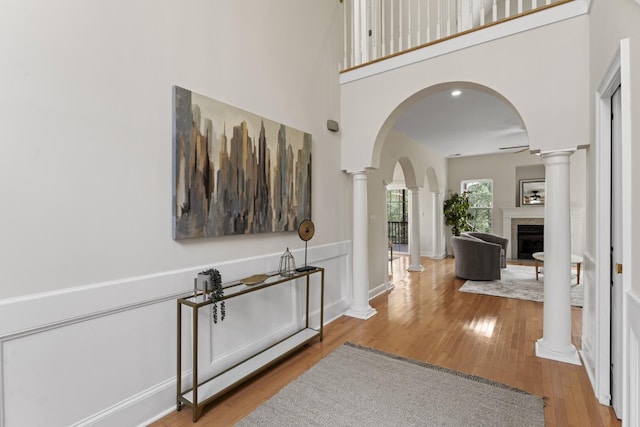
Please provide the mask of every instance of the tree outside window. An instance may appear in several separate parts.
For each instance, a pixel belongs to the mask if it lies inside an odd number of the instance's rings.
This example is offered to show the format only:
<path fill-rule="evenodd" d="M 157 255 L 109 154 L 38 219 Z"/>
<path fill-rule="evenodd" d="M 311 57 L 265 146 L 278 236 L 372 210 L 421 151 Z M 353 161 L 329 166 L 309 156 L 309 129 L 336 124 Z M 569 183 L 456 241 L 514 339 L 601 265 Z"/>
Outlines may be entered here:
<path fill-rule="evenodd" d="M 488 233 L 492 232 L 493 186 L 492 180 L 467 180 L 461 182 L 461 191 L 468 194 L 470 210 L 474 218 L 469 222 L 479 231 Z"/>

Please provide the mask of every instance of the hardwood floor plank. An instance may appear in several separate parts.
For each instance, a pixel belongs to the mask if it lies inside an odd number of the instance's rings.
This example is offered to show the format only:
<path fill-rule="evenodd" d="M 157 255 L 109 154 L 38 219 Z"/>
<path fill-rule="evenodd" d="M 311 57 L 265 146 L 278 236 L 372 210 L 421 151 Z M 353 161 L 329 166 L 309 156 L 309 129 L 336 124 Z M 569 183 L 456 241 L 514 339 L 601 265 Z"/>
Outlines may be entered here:
<path fill-rule="evenodd" d="M 535 341 L 542 336 L 543 307 L 541 303 L 457 292 L 465 281 L 455 278 L 453 259 L 435 260 L 421 259 L 425 270 L 419 273 L 407 273 L 409 262 L 408 256 L 401 256 L 393 262 L 391 279 L 396 288 L 371 300 L 371 304 L 379 313 L 367 321 L 342 316 L 326 326 L 323 342 L 313 343 L 208 406 L 196 426 L 222 426 L 233 425 L 344 342 L 348 341 L 504 383 L 546 397 L 545 418 L 547 426 L 590 426 L 619 427 L 622 423 L 616 419 L 612 409 L 597 402 L 586 373 L 583 367 L 535 357 Z M 151 425 L 157 427 L 177 427 L 193 425 L 189 407 L 173 413 Z M 572 312 L 572 342 L 580 347 L 582 309 L 573 307 Z"/>

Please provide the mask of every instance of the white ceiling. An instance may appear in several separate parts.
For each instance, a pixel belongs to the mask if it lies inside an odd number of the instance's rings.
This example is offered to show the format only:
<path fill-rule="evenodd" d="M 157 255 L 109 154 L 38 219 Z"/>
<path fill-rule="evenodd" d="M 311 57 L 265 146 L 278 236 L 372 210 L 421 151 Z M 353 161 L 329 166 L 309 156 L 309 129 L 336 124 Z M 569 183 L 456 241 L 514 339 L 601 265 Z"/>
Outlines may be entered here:
<path fill-rule="evenodd" d="M 440 153 L 445 157 L 477 155 L 521 151 L 529 142 L 521 119 L 512 106 L 499 97 L 483 91 L 463 87 L 459 96 L 453 97 L 450 89 L 432 94 L 408 108 L 400 117 L 394 125 L 396 129 L 418 142 Z M 520 147 L 507 150 L 499 150 L 505 147 Z"/>

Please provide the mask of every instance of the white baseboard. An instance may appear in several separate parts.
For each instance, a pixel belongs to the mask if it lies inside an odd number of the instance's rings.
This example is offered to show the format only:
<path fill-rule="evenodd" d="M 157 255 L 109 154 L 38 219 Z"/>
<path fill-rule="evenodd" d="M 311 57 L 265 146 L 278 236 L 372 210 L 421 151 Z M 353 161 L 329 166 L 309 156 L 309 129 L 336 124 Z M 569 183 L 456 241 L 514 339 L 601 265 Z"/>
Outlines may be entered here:
<path fill-rule="evenodd" d="M 385 283 L 380 284 L 369 290 L 369 300 L 370 300 L 388 291 L 392 286 L 389 282 L 385 282 Z"/>
<path fill-rule="evenodd" d="M 149 411 L 157 411 L 154 407 L 159 398 L 166 400 L 170 400 L 174 402 L 173 407 L 162 412 L 150 420 L 145 421 L 146 425 L 170 413 L 171 409 L 176 410 L 175 400 L 176 396 L 176 382 L 173 378 L 165 381 L 140 393 L 88 417 L 73 424 L 72 427 L 103 426 L 128 425 L 131 419 L 135 418 L 137 412 L 140 412 L 142 406 L 147 407 Z"/>

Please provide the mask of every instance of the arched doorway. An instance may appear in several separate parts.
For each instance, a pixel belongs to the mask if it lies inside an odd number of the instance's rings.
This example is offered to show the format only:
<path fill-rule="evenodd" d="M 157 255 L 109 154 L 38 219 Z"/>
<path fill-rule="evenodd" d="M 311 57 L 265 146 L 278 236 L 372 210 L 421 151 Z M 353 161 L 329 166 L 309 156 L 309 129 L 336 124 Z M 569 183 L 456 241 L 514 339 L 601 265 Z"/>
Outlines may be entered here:
<path fill-rule="evenodd" d="M 448 186 L 448 160 L 458 155 L 476 155 L 490 150 L 508 153 L 527 149 L 527 137 L 523 120 L 510 102 L 496 91 L 483 85 L 469 82 L 448 82 L 435 85 L 421 90 L 406 99 L 391 112 L 380 129 L 372 149 L 371 168 L 368 173 L 371 183 L 368 187 L 370 204 L 368 209 L 376 209 L 372 204 L 377 204 L 386 193 L 377 183 L 379 179 L 395 188 L 405 188 L 405 199 L 409 198 L 409 189 L 414 188 L 417 222 L 421 232 L 416 239 L 418 259 L 414 266 L 419 268 L 419 255 L 441 258 L 446 255 L 446 231 L 443 223 L 442 206 L 444 193 Z M 394 241 L 396 250 L 411 252 L 407 240 L 394 238 L 405 231 L 408 226 L 410 214 L 396 222 L 404 221 L 408 224 L 396 224 L 396 232 L 383 232 L 384 225 L 371 219 L 379 216 L 373 211 L 369 222 L 369 236 L 379 235 L 380 243 L 370 242 L 370 260 L 381 265 L 387 262 L 387 252 L 381 253 L 377 259 L 373 245 L 386 246 L 389 236 Z M 414 183 L 398 183 L 398 177 L 405 174 L 405 164 L 412 168 L 415 179 Z M 371 266 L 372 277 L 378 277 L 376 267 Z M 453 88 L 462 93 L 455 98 Z M 460 148 L 464 142 L 468 148 Z M 380 216 L 387 214 L 380 210 Z M 381 282 L 385 280 L 380 274 Z"/>
<path fill-rule="evenodd" d="M 403 127 L 403 121 L 411 115 L 413 125 L 421 119 L 414 109 L 423 107 L 429 103 L 443 103 L 454 87 L 469 91 L 466 100 L 477 100 L 479 96 L 491 97 L 502 110 L 510 113 L 506 116 L 499 116 L 491 124 L 486 116 L 481 120 L 482 130 L 476 134 L 491 134 L 507 148 L 511 145 L 508 136 L 516 133 L 521 134 L 524 128 L 523 120 L 512 105 L 500 94 L 488 87 L 470 82 L 449 82 L 438 84 L 421 90 L 410 96 L 390 111 L 379 129 L 373 145 L 361 152 L 358 158 L 369 166 L 358 166 L 358 179 L 362 180 L 365 173 L 367 182 L 367 217 L 354 218 L 354 224 L 367 224 L 367 252 L 353 255 L 359 260 L 366 258 L 368 273 L 368 296 L 372 297 L 388 289 L 388 237 L 386 203 L 387 184 L 394 182 L 394 172 L 399 163 L 406 179 L 404 188 L 411 190 L 416 222 L 421 231 L 414 240 L 417 259 L 415 267 L 420 268 L 420 258 L 422 254 L 440 258 L 445 256 L 444 227 L 442 216 L 442 198 L 448 182 L 447 165 L 449 157 L 456 154 L 428 144 L 439 135 L 421 137 L 412 132 L 417 128 Z M 461 127 L 461 117 L 466 117 L 486 107 L 485 102 L 478 105 L 473 103 L 460 113 L 451 108 L 445 108 L 449 115 L 436 118 L 442 122 L 448 122 L 452 133 Z M 482 143 L 482 138 L 474 138 L 476 145 Z M 437 111 L 438 106 L 431 105 L 431 111 Z M 517 143 L 518 149 L 522 149 L 521 144 Z M 410 174 L 412 182 L 407 182 Z M 410 212 L 407 221 L 412 217 Z M 366 161 L 368 154 L 370 161 Z"/>

